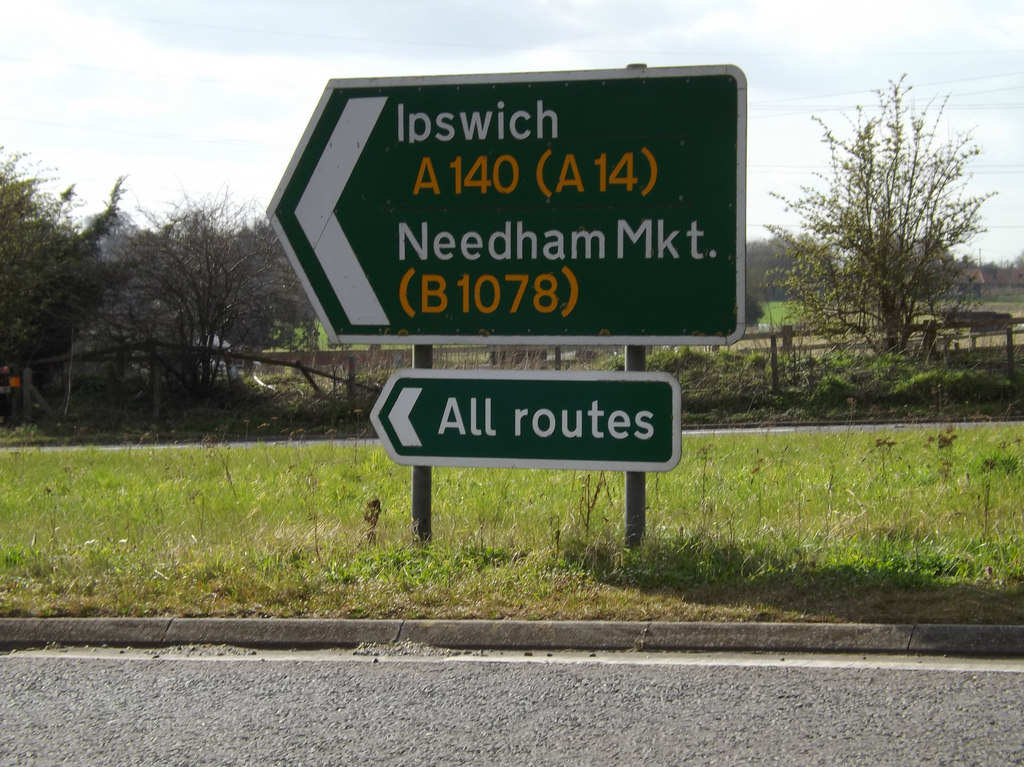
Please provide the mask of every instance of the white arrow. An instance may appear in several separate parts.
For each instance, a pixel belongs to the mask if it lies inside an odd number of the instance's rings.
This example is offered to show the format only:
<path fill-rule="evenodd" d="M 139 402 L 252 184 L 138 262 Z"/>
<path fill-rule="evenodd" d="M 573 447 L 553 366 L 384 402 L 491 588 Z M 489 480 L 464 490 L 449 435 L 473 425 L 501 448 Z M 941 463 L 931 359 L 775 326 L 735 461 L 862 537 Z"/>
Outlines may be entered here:
<path fill-rule="evenodd" d="M 400 392 L 388 417 L 398 439 L 403 447 L 422 447 L 422 443 L 410 419 L 410 414 L 422 392 L 422 388 L 409 387 L 404 389 Z"/>
<path fill-rule="evenodd" d="M 346 104 L 323 153 L 295 210 L 296 216 L 351 324 L 356 325 L 388 325 L 389 321 L 339 222 L 334 214 L 334 209 L 387 101 L 386 97 L 351 98 Z"/>

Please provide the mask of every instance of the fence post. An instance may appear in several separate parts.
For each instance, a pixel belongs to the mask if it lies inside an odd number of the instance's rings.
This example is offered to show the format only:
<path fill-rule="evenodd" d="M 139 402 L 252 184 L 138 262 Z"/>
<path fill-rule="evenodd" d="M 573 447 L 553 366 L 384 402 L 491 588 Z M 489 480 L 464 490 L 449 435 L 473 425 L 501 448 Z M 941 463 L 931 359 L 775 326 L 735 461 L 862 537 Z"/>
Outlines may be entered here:
<path fill-rule="evenodd" d="M 778 395 L 779 391 L 778 349 L 777 338 L 776 334 L 772 333 L 770 340 L 770 353 L 771 375 L 771 390 L 773 395 Z"/>
<path fill-rule="evenodd" d="M 152 399 L 152 410 L 153 418 L 158 419 L 160 418 L 162 407 L 162 388 L 161 390 L 162 377 L 161 364 L 155 346 L 150 349 L 150 367 Z"/>
<path fill-rule="evenodd" d="M 6 407 L 4 411 L 0 413 L 0 421 L 6 420 L 9 423 L 16 423 L 18 418 L 18 408 L 19 390 L 21 383 L 20 376 L 17 375 L 16 369 L 7 368 L 7 394 L 6 398 L 0 398 L 0 403 L 6 399 L 5 403 Z M 0 375 L 5 374 L 1 370 Z"/>
<path fill-rule="evenodd" d="M 1007 376 L 1011 381 L 1014 376 L 1014 339 L 1013 326 L 1009 325 L 1006 329 L 1006 339 L 1007 371 Z"/>
<path fill-rule="evenodd" d="M 33 411 L 32 393 L 33 385 L 33 372 L 32 368 L 26 366 L 23 370 L 21 378 L 22 390 L 21 388 L 22 398 L 22 420 L 26 423 L 31 423 Z"/>
<path fill-rule="evenodd" d="M 348 356 L 348 371 L 346 384 L 347 386 L 347 394 L 350 405 L 354 404 L 356 397 L 356 362 L 354 356 Z"/>
<path fill-rule="evenodd" d="M 930 360 L 936 358 L 937 354 L 936 344 L 938 335 L 937 334 L 938 327 L 936 320 L 929 320 L 925 325 L 922 343 L 924 358 Z"/>
<path fill-rule="evenodd" d="M 22 398 L 24 417 L 25 421 L 29 423 L 32 419 L 33 402 L 37 404 L 47 415 L 52 416 L 54 412 L 47 402 L 34 386 L 33 379 L 33 372 L 31 367 L 26 367 L 22 376 L 21 382 L 22 386 Z"/>
<path fill-rule="evenodd" d="M 792 325 L 783 325 L 781 329 L 782 331 L 782 347 L 784 351 L 792 351 L 793 345 L 794 329 Z"/>

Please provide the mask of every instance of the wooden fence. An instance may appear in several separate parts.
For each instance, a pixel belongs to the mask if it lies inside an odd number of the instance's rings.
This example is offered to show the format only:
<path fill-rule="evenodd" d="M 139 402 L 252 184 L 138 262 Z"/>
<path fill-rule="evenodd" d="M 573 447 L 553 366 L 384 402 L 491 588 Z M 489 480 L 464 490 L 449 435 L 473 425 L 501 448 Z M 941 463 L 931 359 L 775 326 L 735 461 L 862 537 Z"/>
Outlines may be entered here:
<path fill-rule="evenodd" d="M 317 393 L 343 394 L 354 401 L 362 394 L 372 394 L 392 371 L 411 367 L 412 346 L 371 345 L 357 348 L 290 352 L 243 352 L 231 349 L 219 352 L 226 373 L 247 372 L 257 377 L 265 370 L 290 369 L 302 376 Z M 939 366 L 966 364 L 1014 379 L 1018 361 L 1024 351 L 1024 318 L 999 317 L 997 323 L 964 322 L 922 326 L 914 338 L 917 353 Z M 434 347 L 434 367 L 449 369 L 475 369 L 480 368 L 566 370 L 616 366 L 624 351 L 620 346 L 499 346 L 482 344 L 465 346 L 441 345 Z M 763 355 L 764 366 L 754 366 L 760 379 L 746 385 L 766 387 L 772 395 L 796 384 L 796 377 L 786 372 L 798 369 L 800 360 L 817 357 L 832 351 L 864 352 L 865 348 L 854 345 L 838 346 L 823 339 L 801 334 L 796 328 L 785 326 L 772 330 L 748 333 L 728 351 L 736 355 Z M 62 365 L 66 389 L 70 393 L 72 376 L 96 371 L 97 367 L 137 365 L 145 369 L 150 381 L 153 412 L 159 415 L 162 405 L 160 362 L 153 349 L 133 350 L 101 350 L 35 361 L 34 365 Z M 32 365 L 11 377 L 16 385 L 0 396 L 0 420 L 31 420 L 35 409 L 52 415 L 55 409 L 34 387 Z M 724 347 L 704 347 L 709 352 L 721 352 Z"/>

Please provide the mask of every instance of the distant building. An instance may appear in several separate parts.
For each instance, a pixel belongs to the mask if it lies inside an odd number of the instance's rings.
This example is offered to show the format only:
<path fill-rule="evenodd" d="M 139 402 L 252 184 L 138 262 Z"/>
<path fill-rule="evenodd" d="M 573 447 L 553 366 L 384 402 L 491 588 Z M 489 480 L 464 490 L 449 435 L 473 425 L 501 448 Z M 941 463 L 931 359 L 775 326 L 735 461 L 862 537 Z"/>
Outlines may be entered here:
<path fill-rule="evenodd" d="M 1015 267 L 979 266 L 966 266 L 961 273 L 961 281 L 970 293 L 980 297 L 1001 293 L 1024 291 L 1024 268 Z"/>

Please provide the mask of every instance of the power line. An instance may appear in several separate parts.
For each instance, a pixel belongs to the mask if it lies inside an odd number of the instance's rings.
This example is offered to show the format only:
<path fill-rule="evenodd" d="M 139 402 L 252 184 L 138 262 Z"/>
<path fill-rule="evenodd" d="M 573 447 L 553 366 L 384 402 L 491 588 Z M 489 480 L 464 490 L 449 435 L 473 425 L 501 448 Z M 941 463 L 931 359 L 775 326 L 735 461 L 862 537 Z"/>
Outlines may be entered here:
<path fill-rule="evenodd" d="M 495 49 L 523 52 L 534 50 L 539 46 L 527 46 L 496 42 L 492 40 L 477 42 L 467 42 L 449 40 L 401 39 L 373 36 L 340 35 L 323 32 L 298 31 L 278 28 L 260 28 L 133 16 L 113 14 L 92 14 L 79 12 L 84 16 L 113 20 L 165 26 L 174 26 L 249 34 L 306 39 L 319 39 L 342 42 L 358 42 L 375 44 L 488 50 Z M 560 45 L 560 49 L 568 52 L 640 55 L 673 55 L 731 57 L 737 56 L 793 58 L 818 57 L 820 53 L 788 50 L 772 51 L 742 51 L 728 50 L 700 51 L 675 49 L 663 51 L 646 48 L 621 49 L 599 48 L 577 48 Z M 831 51 L 835 55 L 874 57 L 889 56 L 911 57 L 947 56 L 991 56 L 995 54 L 1023 54 L 1024 48 L 1011 49 L 908 51 L 865 51 L 855 52 Z"/>

